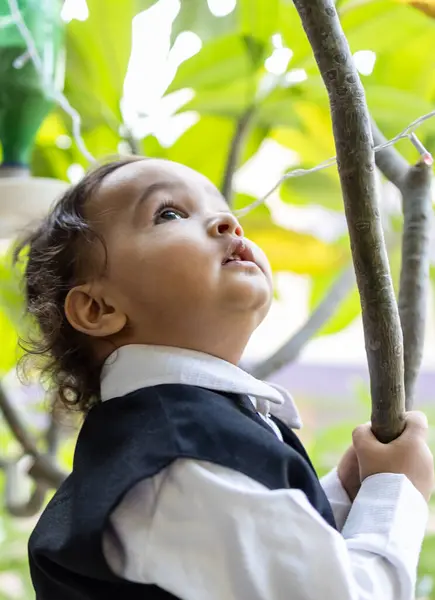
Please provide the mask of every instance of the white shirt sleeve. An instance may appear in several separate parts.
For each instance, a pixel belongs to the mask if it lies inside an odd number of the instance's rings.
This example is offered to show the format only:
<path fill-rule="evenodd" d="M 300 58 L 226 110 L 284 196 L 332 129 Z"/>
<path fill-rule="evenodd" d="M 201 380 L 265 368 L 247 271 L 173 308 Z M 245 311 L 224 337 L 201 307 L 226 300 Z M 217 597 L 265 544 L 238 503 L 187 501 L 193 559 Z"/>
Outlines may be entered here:
<path fill-rule="evenodd" d="M 130 581 L 157 585 L 183 600 L 321 600 L 412 600 L 415 584 L 416 568 L 428 513 L 424 499 L 405 476 L 388 474 L 376 475 L 364 481 L 347 519 L 342 535 L 328 525 L 311 505 L 302 491 L 284 489 L 272 491 L 244 475 L 218 465 L 179 458 L 168 468 L 150 480 L 142 481 L 131 490 L 110 517 L 110 526 L 104 534 L 103 547 L 107 562 L 115 573 Z"/>
<path fill-rule="evenodd" d="M 341 483 L 336 468 L 335 468 L 319 480 L 330 503 L 338 530 L 341 531 L 350 511 L 352 504 L 348 495 Z"/>

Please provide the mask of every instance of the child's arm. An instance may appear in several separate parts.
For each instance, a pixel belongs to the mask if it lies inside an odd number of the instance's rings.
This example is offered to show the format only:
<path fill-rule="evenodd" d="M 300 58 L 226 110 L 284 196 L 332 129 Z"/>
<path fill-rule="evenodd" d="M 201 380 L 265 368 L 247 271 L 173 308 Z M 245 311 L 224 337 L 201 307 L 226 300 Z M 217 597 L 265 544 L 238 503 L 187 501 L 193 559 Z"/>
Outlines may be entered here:
<path fill-rule="evenodd" d="M 358 461 L 354 447 L 352 445 L 345 453 L 341 459 L 337 467 L 321 478 L 320 482 L 332 508 L 338 530 L 341 531 L 348 516 L 352 503 L 355 499 L 360 489 L 361 484 Z"/>
<path fill-rule="evenodd" d="M 422 432 L 411 422 L 403 443 L 392 447 L 391 455 L 405 448 L 422 461 L 421 467 L 404 466 L 407 476 L 394 473 L 369 476 L 362 484 L 341 535 L 327 524 L 314 509 L 301 490 L 270 490 L 242 474 L 213 464 L 181 459 L 152 480 L 139 483 L 110 517 L 117 540 L 116 546 L 106 535 L 105 554 L 114 571 L 128 580 L 156 584 L 184 600 L 319 600 L 326 598 L 337 600 L 410 600 L 413 596 L 417 563 L 427 517 L 427 506 L 424 498 L 431 486 L 429 458 L 424 456 Z M 356 437 L 360 463 L 364 463 L 374 448 L 379 452 L 378 442 L 369 440 L 369 432 L 359 430 Z M 398 460 L 392 459 L 392 467 L 397 468 Z"/>
<path fill-rule="evenodd" d="M 341 531 L 352 507 L 352 502 L 339 478 L 337 468 L 335 468 L 319 480 L 331 506 L 338 531 Z"/>

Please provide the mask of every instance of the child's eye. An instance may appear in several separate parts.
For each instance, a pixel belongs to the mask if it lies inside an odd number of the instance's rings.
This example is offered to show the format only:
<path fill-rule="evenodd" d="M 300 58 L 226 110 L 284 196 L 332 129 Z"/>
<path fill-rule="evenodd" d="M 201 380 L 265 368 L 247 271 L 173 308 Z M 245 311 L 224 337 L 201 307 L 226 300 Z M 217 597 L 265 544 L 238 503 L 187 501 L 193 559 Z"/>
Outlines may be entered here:
<path fill-rule="evenodd" d="M 181 219 L 186 218 L 185 213 L 176 208 L 172 207 L 161 207 L 156 213 L 154 219 L 154 223 L 157 224 L 164 222 Z"/>

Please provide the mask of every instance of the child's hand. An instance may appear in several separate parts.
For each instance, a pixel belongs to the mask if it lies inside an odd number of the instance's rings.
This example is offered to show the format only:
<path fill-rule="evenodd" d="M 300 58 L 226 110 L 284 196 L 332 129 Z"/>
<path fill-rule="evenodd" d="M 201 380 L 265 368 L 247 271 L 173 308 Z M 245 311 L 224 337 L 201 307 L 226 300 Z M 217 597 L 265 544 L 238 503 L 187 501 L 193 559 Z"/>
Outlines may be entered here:
<path fill-rule="evenodd" d="M 387 444 L 380 443 L 373 434 L 369 424 L 358 426 L 353 433 L 353 441 L 356 454 L 359 463 L 361 482 L 368 476 L 380 473 L 398 473 L 406 475 L 416 488 L 420 491 L 424 498 L 428 501 L 434 488 L 434 462 L 432 454 L 426 442 L 428 424 L 425 415 L 420 412 L 415 411 L 407 413 L 405 431 L 395 440 Z"/>
<path fill-rule="evenodd" d="M 353 502 L 360 488 L 361 484 L 358 460 L 354 447 L 352 445 L 345 453 L 339 463 L 337 469 L 338 476 L 342 485 L 352 502 Z"/>

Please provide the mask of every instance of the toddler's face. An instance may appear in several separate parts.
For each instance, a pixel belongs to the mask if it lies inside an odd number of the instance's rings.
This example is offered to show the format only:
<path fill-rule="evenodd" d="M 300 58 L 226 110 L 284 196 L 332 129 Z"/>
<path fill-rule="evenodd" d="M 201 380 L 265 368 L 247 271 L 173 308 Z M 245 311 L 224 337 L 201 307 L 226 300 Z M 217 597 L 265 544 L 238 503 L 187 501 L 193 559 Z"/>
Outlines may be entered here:
<path fill-rule="evenodd" d="M 243 237 L 243 230 L 217 189 L 202 175 L 180 164 L 155 159 L 135 162 L 122 167 L 106 177 L 88 209 L 89 217 L 107 243 L 108 263 L 103 283 L 107 302 L 126 315 L 130 343 L 154 343 L 195 347 L 208 350 L 210 336 L 220 335 L 223 343 L 230 344 L 239 327 L 240 340 L 251 334 L 267 313 L 272 297 L 271 271 L 265 255 L 255 244 Z"/>

